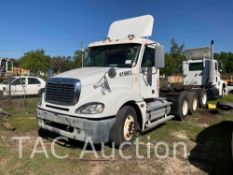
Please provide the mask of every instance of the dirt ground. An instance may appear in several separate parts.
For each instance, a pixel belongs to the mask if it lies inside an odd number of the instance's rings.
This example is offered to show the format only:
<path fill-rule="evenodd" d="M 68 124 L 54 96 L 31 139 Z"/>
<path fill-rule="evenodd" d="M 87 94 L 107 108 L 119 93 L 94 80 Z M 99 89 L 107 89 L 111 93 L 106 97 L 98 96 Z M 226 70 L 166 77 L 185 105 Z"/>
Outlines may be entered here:
<path fill-rule="evenodd" d="M 233 174 L 233 165 L 231 147 L 231 142 L 233 130 L 233 111 L 222 112 L 224 111 L 212 112 L 205 109 L 199 109 L 193 116 L 188 116 L 186 120 L 181 122 L 176 120 L 172 120 L 154 129 L 143 134 L 138 134 L 137 137 L 141 143 L 139 151 L 141 158 L 136 157 L 137 148 L 134 144 L 121 152 L 121 150 L 115 150 L 114 156 L 107 158 L 103 158 L 103 152 L 107 155 L 111 155 L 113 150 L 110 144 L 103 145 L 95 145 L 97 156 L 92 152 L 86 152 L 82 158 L 80 158 L 85 144 L 81 142 L 73 141 L 63 141 L 55 143 L 55 150 L 57 155 L 68 155 L 63 159 L 56 158 L 51 150 L 52 140 L 56 135 L 49 133 L 41 133 L 42 139 L 38 141 L 38 132 L 35 115 L 35 107 L 40 98 L 28 98 L 25 102 L 20 99 L 13 99 L 11 106 L 1 100 L 1 108 L 12 115 L 8 117 L 0 117 L 0 174 L 19 175 L 59 174 L 93 174 L 97 175 L 108 174 L 163 174 L 167 175 L 174 174 L 229 174 Z M 19 141 L 14 138 L 20 136 L 26 138 L 22 144 L 22 158 L 19 158 Z M 168 156 L 161 158 L 155 155 L 156 150 L 159 155 L 165 155 L 165 148 L 162 143 L 168 144 Z M 184 156 L 185 150 L 182 146 L 174 147 L 178 143 L 185 143 L 188 155 Z M 121 153 L 127 156 L 132 156 L 128 159 L 122 158 Z M 233 101 L 233 95 L 224 99 Z M 33 158 L 31 158 L 34 149 L 38 150 L 34 154 Z M 176 150 L 176 154 L 174 157 L 174 150 Z M 10 127 L 5 126 L 10 123 Z M 157 143 L 161 143 L 160 148 Z M 93 148 L 87 147 L 91 151 Z"/>

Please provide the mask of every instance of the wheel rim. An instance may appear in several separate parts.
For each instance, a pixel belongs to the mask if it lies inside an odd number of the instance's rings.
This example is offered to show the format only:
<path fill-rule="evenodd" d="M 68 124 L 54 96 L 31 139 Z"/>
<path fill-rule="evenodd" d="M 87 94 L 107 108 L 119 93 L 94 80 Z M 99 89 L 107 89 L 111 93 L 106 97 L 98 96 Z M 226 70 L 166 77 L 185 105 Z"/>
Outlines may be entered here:
<path fill-rule="evenodd" d="M 134 127 L 135 123 L 134 119 L 132 115 L 128 115 L 125 120 L 124 127 L 124 137 L 126 141 L 128 141 L 132 139 L 134 135 Z"/>
<path fill-rule="evenodd" d="M 193 104 L 192 105 L 193 111 L 196 111 L 198 106 L 198 102 L 197 98 L 194 98 L 193 100 Z"/>
<path fill-rule="evenodd" d="M 206 105 L 207 101 L 207 96 L 205 92 L 202 97 L 202 104 L 205 105 Z"/>
<path fill-rule="evenodd" d="M 184 100 L 182 107 L 182 112 L 183 116 L 186 116 L 188 112 L 188 101 L 186 100 Z"/>

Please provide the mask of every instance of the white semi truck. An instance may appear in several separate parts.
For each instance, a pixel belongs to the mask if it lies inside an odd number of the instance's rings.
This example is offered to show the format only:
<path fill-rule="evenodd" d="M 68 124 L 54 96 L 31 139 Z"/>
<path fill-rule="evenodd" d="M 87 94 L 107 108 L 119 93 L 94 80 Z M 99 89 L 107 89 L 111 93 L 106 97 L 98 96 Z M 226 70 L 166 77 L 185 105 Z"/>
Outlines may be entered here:
<path fill-rule="evenodd" d="M 37 107 L 37 119 L 39 128 L 44 130 L 53 132 L 72 139 L 84 141 L 88 138 L 92 139 L 93 143 L 110 142 L 114 142 L 118 146 L 124 142 L 131 142 L 137 132 L 143 132 L 155 127 L 177 116 L 181 119 L 185 118 L 191 110 L 195 111 L 197 107 L 197 96 L 195 92 L 190 99 L 188 91 L 178 92 L 160 92 L 159 83 L 159 69 L 164 67 L 164 50 L 162 45 L 147 38 L 152 34 L 154 18 L 149 15 L 113 22 L 109 30 L 107 38 L 101 41 L 94 42 L 90 44 L 85 55 L 84 63 L 84 67 L 68 71 L 55 76 L 47 81 L 45 92 L 42 96 L 41 102 Z"/>
<path fill-rule="evenodd" d="M 216 99 L 224 96 L 227 92 L 227 87 L 225 83 L 221 78 L 220 70 L 222 66 L 219 66 L 218 61 L 213 58 L 213 46 L 214 42 L 212 39 L 211 43 L 211 47 L 188 49 L 184 51 L 184 55 L 186 58 L 186 60 L 182 62 L 182 85 L 177 87 L 168 87 L 160 89 L 160 96 L 165 97 L 170 101 L 176 104 L 177 97 L 177 93 L 187 93 L 188 98 L 189 102 L 189 111 L 191 114 L 195 112 L 198 106 L 203 108 L 207 107 L 208 100 Z M 175 105 L 172 105 L 172 109 L 176 106 Z M 176 112 L 172 111 L 173 115 Z"/>
<path fill-rule="evenodd" d="M 183 62 L 183 85 L 189 87 L 187 86 L 194 88 L 201 88 L 206 90 L 206 94 L 209 100 L 210 99 L 217 98 L 223 96 L 225 96 L 224 95 L 226 91 L 226 86 L 225 82 L 221 79 L 219 67 L 221 69 L 217 61 L 213 57 L 213 42 L 214 44 L 213 40 L 211 43 L 211 47 L 191 49 L 186 50 L 184 53 L 187 60 Z"/>

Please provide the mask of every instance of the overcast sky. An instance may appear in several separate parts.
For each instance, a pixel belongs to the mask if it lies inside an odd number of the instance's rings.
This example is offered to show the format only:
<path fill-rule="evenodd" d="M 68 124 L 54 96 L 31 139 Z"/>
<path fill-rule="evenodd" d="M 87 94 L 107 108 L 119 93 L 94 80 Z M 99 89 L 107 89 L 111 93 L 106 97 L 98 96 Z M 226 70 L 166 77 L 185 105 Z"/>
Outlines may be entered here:
<path fill-rule="evenodd" d="M 168 52 L 171 38 L 175 38 L 179 44 L 184 43 L 186 48 L 208 46 L 211 39 L 215 39 L 215 51 L 233 51 L 233 0 L 139 0 L 42 0 L 0 0 L 0 57 L 4 57 L 19 58 L 25 52 L 33 49 L 44 48 L 46 53 L 55 56 L 59 55 L 72 56 L 75 50 L 80 49 L 80 43 L 83 42 L 85 47 L 91 42 L 104 39 L 108 31 L 109 25 L 115 20 L 138 16 L 147 14 L 151 14 L 155 19 L 154 29 L 152 39 L 157 41 L 164 45 Z"/>

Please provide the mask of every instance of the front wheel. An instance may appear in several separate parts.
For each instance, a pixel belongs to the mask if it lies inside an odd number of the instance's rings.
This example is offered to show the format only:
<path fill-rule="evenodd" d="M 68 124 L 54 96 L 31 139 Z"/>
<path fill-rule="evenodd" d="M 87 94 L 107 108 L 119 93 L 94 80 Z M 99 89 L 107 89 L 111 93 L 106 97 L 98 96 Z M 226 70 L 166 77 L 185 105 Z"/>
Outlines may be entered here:
<path fill-rule="evenodd" d="M 123 106 L 119 111 L 116 117 L 116 121 L 112 128 L 111 133 L 111 141 L 115 143 L 115 144 L 118 148 L 120 147 L 122 143 L 130 143 L 133 141 L 137 131 L 137 116 L 136 112 L 134 108 L 130 106 Z M 130 144 L 126 144 L 127 146 Z"/>

